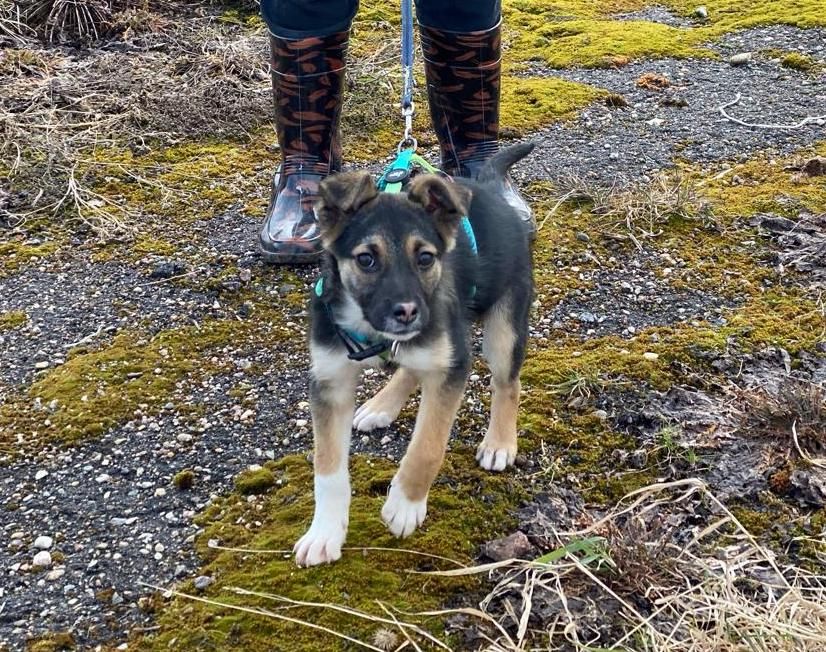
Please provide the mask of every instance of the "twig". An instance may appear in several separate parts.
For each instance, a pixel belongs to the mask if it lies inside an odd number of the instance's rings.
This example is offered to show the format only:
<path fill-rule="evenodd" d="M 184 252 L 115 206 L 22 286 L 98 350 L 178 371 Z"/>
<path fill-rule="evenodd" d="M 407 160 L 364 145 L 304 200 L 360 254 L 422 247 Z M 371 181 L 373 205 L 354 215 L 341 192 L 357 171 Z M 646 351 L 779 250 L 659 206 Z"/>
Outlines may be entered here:
<path fill-rule="evenodd" d="M 555 213 L 564 202 L 576 193 L 576 189 L 571 189 L 562 196 L 558 200 L 545 217 L 542 221 L 537 230 L 540 231 L 544 227 L 546 223 Z"/>
<path fill-rule="evenodd" d="M 64 345 L 64 349 L 70 349 L 87 343 L 102 333 L 105 327 L 104 325 L 100 325 L 95 332 L 85 336 L 79 340 L 75 342 L 68 344 Z"/>
<path fill-rule="evenodd" d="M 819 121 L 826 120 L 826 115 L 814 116 L 807 116 L 795 124 L 750 123 L 734 117 L 727 113 L 726 109 L 731 106 L 738 104 L 741 99 L 741 93 L 737 93 L 735 99 L 720 106 L 718 110 L 723 117 L 739 125 L 753 128 L 790 130 L 800 128 L 810 123 Z"/>

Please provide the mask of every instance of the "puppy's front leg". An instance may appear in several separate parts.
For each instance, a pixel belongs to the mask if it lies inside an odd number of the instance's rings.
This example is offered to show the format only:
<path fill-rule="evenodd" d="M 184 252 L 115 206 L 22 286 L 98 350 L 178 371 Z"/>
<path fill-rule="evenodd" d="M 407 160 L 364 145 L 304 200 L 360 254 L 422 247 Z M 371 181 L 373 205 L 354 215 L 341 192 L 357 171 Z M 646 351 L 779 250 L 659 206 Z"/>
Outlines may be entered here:
<path fill-rule="evenodd" d="M 293 548 L 297 565 L 309 566 L 336 561 L 340 558 L 348 524 L 351 493 L 348 466 L 351 429 L 354 410 L 354 396 L 358 373 L 357 366 L 348 362 L 345 354 L 332 354 L 311 349 L 313 365 L 310 395 L 315 447 L 314 452 L 314 484 L 315 512 L 310 528 Z"/>
<path fill-rule="evenodd" d="M 450 431 L 460 404 L 466 383 L 466 373 L 423 375 L 421 401 L 411 442 L 390 487 L 387 498 L 382 510 L 382 517 L 392 533 L 399 537 L 407 537 L 422 523 L 426 515 L 428 492 L 442 464 Z"/>

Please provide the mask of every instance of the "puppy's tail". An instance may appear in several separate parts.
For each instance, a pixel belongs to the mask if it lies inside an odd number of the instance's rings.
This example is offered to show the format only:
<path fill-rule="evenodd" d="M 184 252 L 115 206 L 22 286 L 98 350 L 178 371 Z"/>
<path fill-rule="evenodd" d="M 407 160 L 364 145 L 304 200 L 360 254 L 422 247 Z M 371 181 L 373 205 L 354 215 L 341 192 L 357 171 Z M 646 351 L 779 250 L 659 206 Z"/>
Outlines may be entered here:
<path fill-rule="evenodd" d="M 535 147 L 535 143 L 531 142 L 521 143 L 510 146 L 500 151 L 487 161 L 479 173 L 477 179 L 480 182 L 502 181 L 509 170 L 513 165 L 531 153 Z"/>

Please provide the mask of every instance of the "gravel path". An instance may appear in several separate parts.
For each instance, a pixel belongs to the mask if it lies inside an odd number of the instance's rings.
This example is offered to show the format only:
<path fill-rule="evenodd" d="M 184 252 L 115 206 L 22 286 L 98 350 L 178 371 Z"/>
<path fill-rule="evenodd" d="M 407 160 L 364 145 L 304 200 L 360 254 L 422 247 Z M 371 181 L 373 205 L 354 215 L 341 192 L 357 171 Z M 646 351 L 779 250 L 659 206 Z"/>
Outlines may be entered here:
<path fill-rule="evenodd" d="M 190 390 L 189 400 L 208 416 L 196 422 L 183 418 L 170 404 L 158 415 L 141 415 L 97 440 L 65 450 L 49 449 L 3 468 L 0 495 L 13 509 L 1 511 L 0 649 L 20 650 L 28 637 L 41 631 L 73 628 L 81 646 L 110 639 L 122 640 L 127 630 L 151 625 L 151 618 L 140 609 L 141 581 L 162 584 L 194 576 L 198 565 L 190 544 L 197 529 L 191 520 L 214 496 L 229 489 L 234 476 L 246 467 L 311 446 L 305 386 L 305 359 L 298 351 L 304 336 L 298 326 L 295 343 L 278 350 L 257 352 L 255 362 L 264 370 L 258 375 L 245 375 L 246 352 L 224 351 L 239 372 L 215 377 Z M 736 68 L 723 61 L 663 61 L 636 63 L 616 70 L 536 71 L 604 87 L 625 97 L 630 107 L 619 109 L 595 104 L 570 123 L 553 126 L 539 134 L 537 154 L 521 168 L 520 178 L 557 178 L 571 171 L 609 182 L 618 177 L 635 178 L 670 166 L 676 157 L 701 164 L 742 159 L 767 148 L 784 154 L 824 137 L 822 124 L 789 131 L 748 129 L 723 120 L 716 108 L 741 91 L 744 100 L 731 111 L 742 118 L 769 122 L 795 122 L 805 115 L 826 114 L 826 90 L 822 79 L 787 70 L 766 59 Z M 146 285 L 156 260 L 133 266 L 122 263 L 91 263 L 86 253 L 78 251 L 63 256 L 58 267 L 32 268 L 0 281 L 0 311 L 22 309 L 30 316 L 29 326 L 0 335 L 0 381 L 12 385 L 30 381 L 37 361 L 59 362 L 67 345 L 101 328 L 102 338 L 141 319 L 157 330 L 213 315 L 215 294 L 174 284 Z M 608 270 L 593 273 L 594 289 L 573 293 L 558 305 L 549 306 L 532 336 L 545 338 L 555 329 L 596 336 L 688 319 L 717 319 L 724 302 L 706 292 L 667 293 L 650 260 L 631 258 L 639 281 L 626 287 Z M 261 265 L 248 251 L 258 225 L 254 219 L 235 213 L 196 226 L 210 252 L 230 254 L 237 265 Z M 720 51 L 726 53 L 772 47 L 801 50 L 823 60 L 826 31 L 769 28 L 733 35 L 721 42 Z M 354 440 L 354 449 L 398 457 L 398 445 L 380 432 Z M 634 81 L 646 71 L 668 76 L 673 88 L 663 94 L 638 88 Z M 185 467 L 196 471 L 193 489 L 180 492 L 170 482 Z M 29 569 L 35 556 L 47 550 L 53 559 L 41 573 Z M 686 106 L 663 106 L 666 97 L 684 98 Z M 245 381 L 245 402 L 229 394 Z M 301 273 L 305 283 L 314 275 L 310 270 Z M 267 291 L 277 295 L 276 281 Z"/>
<path fill-rule="evenodd" d="M 730 35 L 715 47 L 724 58 L 720 60 L 665 60 L 637 62 L 615 69 L 532 70 L 532 74 L 551 75 L 600 87 L 623 96 L 628 104 L 626 108 L 610 108 L 602 104 L 592 105 L 571 122 L 552 125 L 537 136 L 538 147 L 521 169 L 554 180 L 570 174 L 588 176 L 607 184 L 621 178 L 635 178 L 671 167 L 676 159 L 698 164 L 744 160 L 757 151 L 770 151 L 783 155 L 810 144 L 826 136 L 826 119 L 797 129 L 755 129 L 731 123 L 720 114 L 718 108 L 741 94 L 741 102 L 728 110 L 731 115 L 747 122 L 793 124 L 808 116 L 826 116 L 826 72 L 808 74 L 781 67 L 779 63 L 756 55 L 748 65 L 732 66 L 726 58 L 733 54 L 774 48 L 807 54 L 826 64 L 826 30 L 772 27 Z M 646 90 L 635 84 L 644 73 L 654 73 L 668 78 L 672 85 L 664 91 Z"/>

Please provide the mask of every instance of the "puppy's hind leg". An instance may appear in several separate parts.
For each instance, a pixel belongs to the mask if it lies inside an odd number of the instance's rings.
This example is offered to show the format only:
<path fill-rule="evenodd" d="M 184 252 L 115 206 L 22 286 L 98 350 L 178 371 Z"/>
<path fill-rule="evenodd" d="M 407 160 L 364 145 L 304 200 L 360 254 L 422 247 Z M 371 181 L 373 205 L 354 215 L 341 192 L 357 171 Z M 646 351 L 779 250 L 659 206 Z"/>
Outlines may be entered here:
<path fill-rule="evenodd" d="M 311 527 L 294 546 L 295 562 L 303 567 L 332 562 L 340 558 L 348 524 L 351 493 L 348 465 L 351 429 L 354 409 L 354 396 L 358 375 L 358 367 L 348 361 L 344 352 L 311 346 L 312 370 L 310 393 L 314 438 L 314 487 L 315 509 Z"/>
<path fill-rule="evenodd" d="M 397 417 L 412 393 L 418 387 L 418 381 L 412 372 L 404 368 L 399 368 L 393 375 L 387 385 L 374 396 L 357 409 L 353 421 L 353 427 L 360 431 L 370 431 L 376 428 L 383 428 L 389 426 Z"/>
<path fill-rule="evenodd" d="M 509 293 L 493 306 L 484 319 L 483 353 L 491 369 L 491 388 L 492 394 L 490 423 L 486 434 L 477 451 L 477 459 L 481 467 L 487 470 L 500 471 L 513 464 L 517 451 L 517 415 L 521 386 L 519 374 L 524 357 L 528 325 L 528 306 Z"/>

